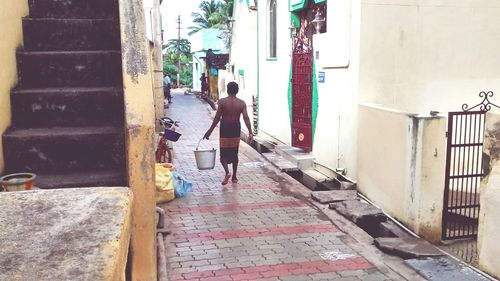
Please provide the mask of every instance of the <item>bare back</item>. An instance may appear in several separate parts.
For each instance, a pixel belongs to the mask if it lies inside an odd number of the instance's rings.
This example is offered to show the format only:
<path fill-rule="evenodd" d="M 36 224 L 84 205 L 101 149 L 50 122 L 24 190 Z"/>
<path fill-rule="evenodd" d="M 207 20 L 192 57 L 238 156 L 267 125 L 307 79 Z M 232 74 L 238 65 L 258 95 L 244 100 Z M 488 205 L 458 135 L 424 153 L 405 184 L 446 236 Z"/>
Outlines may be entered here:
<path fill-rule="evenodd" d="M 244 101 L 236 97 L 229 96 L 219 100 L 219 108 L 221 115 L 221 120 L 226 121 L 240 121 L 240 116 L 242 113 L 244 118 L 248 118 L 246 109 L 246 105 Z"/>

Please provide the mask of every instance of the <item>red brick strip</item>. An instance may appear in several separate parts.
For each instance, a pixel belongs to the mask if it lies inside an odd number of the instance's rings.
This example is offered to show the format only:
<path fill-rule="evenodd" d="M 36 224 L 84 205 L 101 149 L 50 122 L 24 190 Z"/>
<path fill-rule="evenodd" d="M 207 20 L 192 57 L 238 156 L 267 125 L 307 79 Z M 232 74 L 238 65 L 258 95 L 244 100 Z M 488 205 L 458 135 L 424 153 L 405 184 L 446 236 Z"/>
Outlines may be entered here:
<path fill-rule="evenodd" d="M 167 212 L 186 214 L 187 213 L 197 213 L 220 212 L 229 212 L 242 210 L 255 209 L 265 209 L 286 208 L 303 207 L 308 205 L 300 201 L 272 201 L 274 202 L 255 203 L 233 204 L 208 205 L 204 206 L 193 207 L 177 208 L 167 209 Z"/>
<path fill-rule="evenodd" d="M 253 229 L 242 229 L 222 231 L 217 231 L 200 233 L 196 233 L 176 234 L 174 240 L 190 241 L 204 241 L 228 239 L 236 238 L 253 237 L 265 236 L 288 235 L 306 233 L 317 233 L 334 232 L 339 229 L 333 225 L 318 224 L 320 225 L 304 225 L 298 226 L 276 227 Z"/>
<path fill-rule="evenodd" d="M 357 258 L 333 261 L 327 261 L 321 260 L 296 263 L 291 263 L 272 265 L 268 265 L 249 267 L 238 267 L 227 269 L 201 271 L 179 274 L 171 276 L 172 280 L 183 281 L 202 281 L 217 280 L 221 281 L 228 280 L 234 281 L 239 280 L 254 280 L 264 278 L 280 277 L 298 275 L 302 275 L 343 271 L 364 270 L 374 268 L 374 266 L 361 256 Z"/>

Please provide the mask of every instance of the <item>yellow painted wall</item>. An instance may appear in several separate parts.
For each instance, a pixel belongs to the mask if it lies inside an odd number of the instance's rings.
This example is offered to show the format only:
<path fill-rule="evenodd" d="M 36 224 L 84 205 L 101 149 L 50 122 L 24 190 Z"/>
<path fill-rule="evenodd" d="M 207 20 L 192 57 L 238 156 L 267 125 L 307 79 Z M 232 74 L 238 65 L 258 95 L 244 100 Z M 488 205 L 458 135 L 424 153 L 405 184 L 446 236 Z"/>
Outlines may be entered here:
<path fill-rule="evenodd" d="M 122 59 L 125 113 L 125 126 L 128 184 L 134 194 L 134 203 L 132 209 L 132 222 L 130 248 L 130 262 L 131 280 L 152 281 L 157 281 L 156 259 L 156 211 L 154 175 L 155 160 L 154 155 L 155 113 L 151 59 L 149 43 L 146 36 L 144 12 L 141 0 L 120 0 L 120 22 L 122 49 Z"/>
<path fill-rule="evenodd" d="M 1 5 L 0 12 L 0 68 L 0 136 L 10 124 L 11 120 L 10 90 L 17 83 L 17 72 L 15 50 L 22 45 L 22 17 L 28 14 L 28 7 L 27 0 L 4 0 Z M 2 140 L 0 137 L 0 174 L 4 169 L 4 165 L 2 145 Z"/>

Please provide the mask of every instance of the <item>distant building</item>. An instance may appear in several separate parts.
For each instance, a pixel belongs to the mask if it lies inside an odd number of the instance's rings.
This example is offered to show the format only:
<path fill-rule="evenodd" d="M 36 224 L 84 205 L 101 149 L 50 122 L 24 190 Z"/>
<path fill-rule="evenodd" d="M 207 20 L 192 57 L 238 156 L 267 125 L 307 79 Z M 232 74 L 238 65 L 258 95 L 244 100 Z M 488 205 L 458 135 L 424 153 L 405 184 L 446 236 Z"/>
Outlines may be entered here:
<path fill-rule="evenodd" d="M 190 36 L 189 40 L 191 43 L 191 50 L 193 57 L 193 91 L 201 91 L 201 84 L 199 79 L 202 73 L 205 73 L 209 79 L 209 90 L 212 96 L 217 100 L 218 92 L 218 68 L 207 69 L 207 51 L 212 50 L 213 54 L 217 55 L 222 54 L 227 54 L 228 52 L 224 38 L 225 38 L 226 31 L 220 29 L 210 28 L 206 29 L 202 29 Z"/>

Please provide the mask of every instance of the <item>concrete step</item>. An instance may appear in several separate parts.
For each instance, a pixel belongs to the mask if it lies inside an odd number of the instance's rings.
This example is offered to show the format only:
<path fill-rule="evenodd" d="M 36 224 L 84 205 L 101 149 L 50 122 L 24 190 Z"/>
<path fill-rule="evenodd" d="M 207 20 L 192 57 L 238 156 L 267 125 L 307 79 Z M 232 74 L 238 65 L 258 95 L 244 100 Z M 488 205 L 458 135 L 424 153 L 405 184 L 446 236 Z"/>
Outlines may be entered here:
<path fill-rule="evenodd" d="M 267 153 L 262 153 L 263 157 L 265 158 L 281 171 L 283 172 L 298 171 L 298 167 L 293 163 L 289 161 L 280 155 L 274 152 L 265 152 Z"/>
<path fill-rule="evenodd" d="M 23 88 L 52 87 L 66 87 L 105 86 L 122 86 L 121 55 L 120 51 L 74 51 L 36 52 L 18 51 L 17 55 L 19 78 L 19 85 Z"/>
<path fill-rule="evenodd" d="M 123 127 L 102 126 L 104 127 L 63 127 L 24 129 L 9 128 L 3 135 L 3 147 L 5 163 L 5 173 L 26 172 L 32 172 L 38 174 L 67 173 L 106 169 L 125 169 L 125 148 Z"/>
<path fill-rule="evenodd" d="M 445 254 L 438 249 L 438 248 L 426 241 L 420 238 L 412 237 L 406 237 L 402 238 L 398 237 L 379 237 L 374 240 L 374 244 L 380 249 L 384 252 L 401 257 L 404 259 L 418 258 L 438 256 L 442 256 Z"/>
<path fill-rule="evenodd" d="M 28 128 L 64 126 L 106 126 L 110 125 L 117 126 L 123 124 L 124 109 L 123 98 L 123 91 L 121 87 L 99 87 L 79 88 L 64 87 L 60 88 L 17 89 L 12 91 L 11 102 L 13 125 L 18 128 Z"/>
<path fill-rule="evenodd" d="M 99 170 L 76 173 L 45 174 L 37 175 L 35 186 L 42 189 L 62 188 L 83 187 L 117 186 L 127 186 L 127 183 L 125 170 Z"/>
<path fill-rule="evenodd" d="M 118 4 L 118 0 L 29 0 L 30 17 L 47 18 L 111 18 L 118 19 L 119 13 Z"/>
<path fill-rule="evenodd" d="M 65 19 L 43 18 L 23 18 L 24 49 L 28 51 L 66 51 L 89 50 L 120 50 L 120 32 L 118 20 L 108 19 Z"/>
<path fill-rule="evenodd" d="M 296 165 L 300 170 L 304 170 L 313 168 L 314 162 L 314 158 L 312 153 L 306 152 L 301 149 L 289 146 L 290 145 L 276 145 L 275 148 L 276 153 L 277 153 Z"/>

